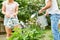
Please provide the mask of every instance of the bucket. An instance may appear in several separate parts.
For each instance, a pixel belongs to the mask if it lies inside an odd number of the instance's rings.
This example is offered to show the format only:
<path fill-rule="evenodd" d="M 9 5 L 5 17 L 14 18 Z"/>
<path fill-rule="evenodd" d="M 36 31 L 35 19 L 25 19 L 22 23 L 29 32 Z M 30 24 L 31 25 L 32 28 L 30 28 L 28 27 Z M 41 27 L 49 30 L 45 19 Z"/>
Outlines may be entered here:
<path fill-rule="evenodd" d="M 38 16 L 37 14 L 37 20 L 36 21 L 39 26 L 40 24 L 41 29 L 43 26 L 44 30 L 45 28 L 48 24 L 47 20 L 45 15 Z"/>

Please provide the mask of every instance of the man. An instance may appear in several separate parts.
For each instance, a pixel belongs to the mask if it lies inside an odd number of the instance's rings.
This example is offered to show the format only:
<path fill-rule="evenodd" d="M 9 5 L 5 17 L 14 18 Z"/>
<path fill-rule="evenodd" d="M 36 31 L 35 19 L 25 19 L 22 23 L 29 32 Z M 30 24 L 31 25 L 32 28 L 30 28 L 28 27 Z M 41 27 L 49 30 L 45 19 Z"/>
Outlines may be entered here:
<path fill-rule="evenodd" d="M 44 7 L 40 10 L 39 9 L 39 13 L 42 13 L 45 9 L 48 13 L 49 15 L 50 14 L 51 23 L 51 27 L 54 39 L 55 40 L 60 40 L 59 37 L 60 33 L 59 35 L 58 26 L 58 22 L 60 18 L 60 12 L 58 7 L 58 3 L 57 0 L 45 0 L 46 6 Z M 46 16 L 47 14 L 47 13 L 45 14 Z"/>

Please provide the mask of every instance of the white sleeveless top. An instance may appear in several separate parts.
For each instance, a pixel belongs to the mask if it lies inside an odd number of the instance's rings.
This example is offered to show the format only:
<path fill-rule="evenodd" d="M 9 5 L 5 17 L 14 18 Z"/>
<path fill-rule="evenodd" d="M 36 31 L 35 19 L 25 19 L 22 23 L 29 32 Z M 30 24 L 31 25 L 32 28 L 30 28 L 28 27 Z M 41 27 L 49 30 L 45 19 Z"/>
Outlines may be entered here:
<path fill-rule="evenodd" d="M 58 7 L 57 0 L 52 0 L 52 6 L 48 9 L 47 10 L 49 14 L 60 14 L 60 11 Z M 49 0 L 45 0 L 46 5 L 48 1 Z"/>
<path fill-rule="evenodd" d="M 8 14 L 13 15 L 14 12 L 15 14 L 15 8 L 20 5 L 16 2 L 14 2 L 10 4 L 9 5 L 7 1 L 5 1 L 1 3 L 6 7 L 6 13 L 10 13 Z"/>

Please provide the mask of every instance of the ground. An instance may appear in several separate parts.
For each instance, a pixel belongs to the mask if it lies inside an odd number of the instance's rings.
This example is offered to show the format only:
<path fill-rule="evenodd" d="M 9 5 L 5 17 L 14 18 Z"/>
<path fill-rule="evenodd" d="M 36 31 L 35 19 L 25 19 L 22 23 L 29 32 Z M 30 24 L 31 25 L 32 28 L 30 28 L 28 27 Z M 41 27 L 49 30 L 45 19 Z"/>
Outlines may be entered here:
<path fill-rule="evenodd" d="M 45 30 L 45 32 L 40 40 L 53 40 L 53 39 L 52 35 L 51 30 Z M 2 35 L 0 35 L 0 40 L 6 40 L 6 35 L 4 34 Z"/>
<path fill-rule="evenodd" d="M 2 35 L 0 35 L 0 40 L 6 40 L 6 35 L 4 34 Z"/>
<path fill-rule="evenodd" d="M 51 30 L 45 30 L 44 37 L 43 37 L 39 40 L 53 40 L 53 38 Z"/>

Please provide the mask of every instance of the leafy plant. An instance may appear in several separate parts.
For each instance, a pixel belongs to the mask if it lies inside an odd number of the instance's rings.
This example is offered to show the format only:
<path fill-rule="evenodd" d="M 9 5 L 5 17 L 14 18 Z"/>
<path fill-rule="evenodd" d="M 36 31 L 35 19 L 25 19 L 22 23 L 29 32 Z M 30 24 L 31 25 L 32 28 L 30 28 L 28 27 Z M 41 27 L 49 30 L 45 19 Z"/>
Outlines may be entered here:
<path fill-rule="evenodd" d="M 31 14 L 32 14 L 39 10 L 40 8 L 41 10 L 41 6 L 42 8 L 45 4 L 44 5 L 44 0 L 37 0 L 39 1 L 35 0 L 14 0 L 17 1 L 19 4 L 19 8 L 18 19 L 24 21 L 24 22 L 30 18 Z M 3 0 L 0 0 L 1 4 L 0 2 L 0 8 L 1 10 Z M 3 16 L 1 12 L 0 10 L 0 17 L 4 17 Z"/>
<path fill-rule="evenodd" d="M 39 27 L 34 24 L 32 25 L 28 25 L 30 26 L 23 29 L 19 28 L 15 28 L 14 31 L 15 32 L 11 34 L 13 35 L 8 39 L 11 40 L 38 40 L 42 37 L 43 33 L 44 32 L 40 30 Z"/>
<path fill-rule="evenodd" d="M 21 20 L 25 22 L 26 20 L 30 20 L 29 19 L 31 15 L 31 14 L 36 13 L 36 10 L 37 12 L 40 8 L 41 10 L 41 6 L 42 8 L 45 4 L 44 5 L 44 0 L 37 0 L 39 1 L 35 0 L 15 0 L 19 3 L 20 7 L 19 5 L 19 11 L 18 18 Z"/>

